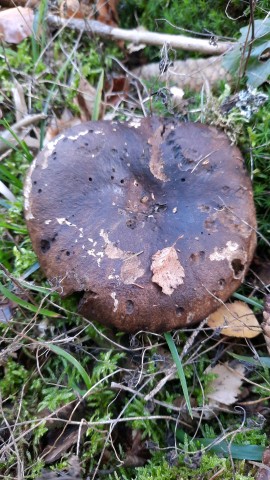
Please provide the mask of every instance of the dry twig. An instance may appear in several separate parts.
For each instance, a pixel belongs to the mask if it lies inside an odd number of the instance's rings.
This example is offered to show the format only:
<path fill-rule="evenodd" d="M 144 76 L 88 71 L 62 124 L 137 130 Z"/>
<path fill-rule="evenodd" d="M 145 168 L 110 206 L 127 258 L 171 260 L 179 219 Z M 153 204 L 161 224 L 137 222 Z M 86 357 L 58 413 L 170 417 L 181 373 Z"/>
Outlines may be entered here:
<path fill-rule="evenodd" d="M 49 14 L 47 17 L 47 22 L 52 27 L 67 27 L 71 29 L 96 35 L 113 40 L 124 41 L 131 42 L 135 44 L 143 44 L 161 46 L 168 44 L 172 48 L 199 52 L 206 55 L 223 54 L 233 47 L 236 44 L 232 42 L 218 42 L 213 45 L 209 40 L 204 39 L 200 39 L 179 35 L 166 34 L 139 30 L 135 29 L 130 30 L 112 27 L 95 20 L 68 19 L 64 19 L 55 15 Z"/>

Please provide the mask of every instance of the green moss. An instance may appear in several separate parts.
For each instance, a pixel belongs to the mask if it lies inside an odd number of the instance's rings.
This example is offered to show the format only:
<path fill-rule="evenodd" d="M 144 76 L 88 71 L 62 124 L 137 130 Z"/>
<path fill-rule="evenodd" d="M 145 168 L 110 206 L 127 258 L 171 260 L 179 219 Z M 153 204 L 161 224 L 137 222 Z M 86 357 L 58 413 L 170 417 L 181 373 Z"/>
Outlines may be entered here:
<path fill-rule="evenodd" d="M 202 453 L 201 458 L 199 454 L 196 458 L 188 457 L 183 455 L 175 459 L 176 466 L 170 466 L 164 458 L 164 452 L 157 452 L 152 458 L 147 466 L 136 469 L 137 473 L 131 479 L 136 480 L 192 480 L 195 478 L 202 480 L 206 480 L 215 474 L 220 471 L 223 480 L 230 480 L 233 478 L 236 480 L 246 480 L 254 478 L 253 472 L 245 474 L 247 469 L 244 462 L 238 462 L 235 466 L 235 472 L 230 461 L 212 454 L 206 453 Z M 200 464 L 198 468 L 194 468 L 198 463 Z"/>
<path fill-rule="evenodd" d="M 26 368 L 13 360 L 9 359 L 6 364 L 4 368 L 0 374 L 0 386 L 1 394 L 4 399 L 9 396 L 16 396 L 28 378 L 29 374 Z"/>

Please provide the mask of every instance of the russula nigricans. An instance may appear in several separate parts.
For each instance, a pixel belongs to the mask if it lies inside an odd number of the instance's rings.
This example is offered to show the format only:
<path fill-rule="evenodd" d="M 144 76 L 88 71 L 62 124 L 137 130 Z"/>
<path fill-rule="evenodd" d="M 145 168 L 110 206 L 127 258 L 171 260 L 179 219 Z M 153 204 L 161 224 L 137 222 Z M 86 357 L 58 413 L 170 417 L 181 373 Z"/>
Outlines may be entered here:
<path fill-rule="evenodd" d="M 128 332 L 143 330 L 161 332 L 196 323 L 210 314 L 237 289 L 243 280 L 252 258 L 256 244 L 256 223 L 251 184 L 239 149 L 231 145 L 227 136 L 216 128 L 196 123 L 182 123 L 175 119 L 151 117 L 125 123 L 101 121 L 85 123 L 71 128 L 48 144 L 32 164 L 26 178 L 25 187 L 25 214 L 31 239 L 42 269 L 52 284 L 59 287 L 59 294 L 66 296 L 80 291 L 79 312 L 84 316 Z"/>

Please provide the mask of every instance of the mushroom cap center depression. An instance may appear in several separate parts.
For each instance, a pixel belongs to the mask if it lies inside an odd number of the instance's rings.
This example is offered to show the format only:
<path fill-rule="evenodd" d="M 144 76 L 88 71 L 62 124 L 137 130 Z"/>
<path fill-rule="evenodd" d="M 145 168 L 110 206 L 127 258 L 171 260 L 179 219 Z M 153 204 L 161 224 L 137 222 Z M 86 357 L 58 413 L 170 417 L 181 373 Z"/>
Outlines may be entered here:
<path fill-rule="evenodd" d="M 90 122 L 74 127 L 51 142 L 35 161 L 27 177 L 25 191 L 26 218 L 33 244 L 45 273 L 64 296 L 74 292 L 82 292 L 80 310 L 84 315 L 118 327 L 123 330 L 134 331 L 142 328 L 155 331 L 163 331 L 200 320 L 218 306 L 218 298 L 225 300 L 240 284 L 249 265 L 256 244 L 254 230 L 256 224 L 251 187 L 239 149 L 231 146 L 226 135 L 213 128 L 198 124 L 181 123 L 171 119 L 160 119 L 154 117 L 122 124 L 115 122 Z"/>

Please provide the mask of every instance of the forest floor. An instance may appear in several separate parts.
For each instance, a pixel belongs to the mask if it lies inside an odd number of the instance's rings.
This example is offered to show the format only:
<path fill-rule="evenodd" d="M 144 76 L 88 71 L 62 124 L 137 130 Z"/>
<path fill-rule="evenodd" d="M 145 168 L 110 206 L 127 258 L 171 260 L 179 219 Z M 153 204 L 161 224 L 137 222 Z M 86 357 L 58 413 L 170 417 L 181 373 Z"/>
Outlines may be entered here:
<path fill-rule="evenodd" d="M 270 268 L 269 244 L 270 220 L 270 149 L 269 44 L 270 38 L 269 1 L 230 2 L 225 9 L 223 1 L 212 2 L 116 0 L 92 2 L 34 0 L 30 2 L 2 0 L 0 14 L 1 50 L 0 59 L 0 242 L 1 281 L 0 289 L 0 477 L 6 480 L 45 479 L 171 480 L 206 479 L 264 480 L 270 478 L 270 355 L 270 313 L 269 302 Z M 33 250 L 24 217 L 23 185 L 28 168 L 39 151 L 65 129 L 89 120 L 122 120 L 152 115 L 205 123 L 222 129 L 241 150 L 252 182 L 258 227 L 258 245 L 253 262 L 242 286 L 229 300 L 245 306 L 247 313 L 240 318 L 244 328 L 239 332 L 231 323 L 226 331 L 222 330 L 223 320 L 213 326 L 204 322 L 164 334 L 141 332 L 131 335 L 86 319 L 77 313 L 77 296 L 62 298 L 46 279 Z M 211 51 L 240 39 L 243 48 L 235 48 L 223 61 L 230 75 L 210 80 L 205 76 L 193 87 L 194 73 L 184 72 L 185 79 L 172 79 L 169 74 L 178 60 L 202 58 L 202 39 Z M 147 44 L 147 34 L 139 44 L 133 41 L 137 26 L 140 32 L 155 32 L 192 37 L 198 42 L 193 52 L 187 50 L 184 38 L 182 48 L 173 47 L 160 36 L 158 45 Z M 155 61 L 158 74 L 147 79 L 131 71 Z M 104 27 L 127 31 L 127 42 L 116 32 L 115 36 L 104 34 Z M 222 55 L 217 62 L 221 69 Z"/>

